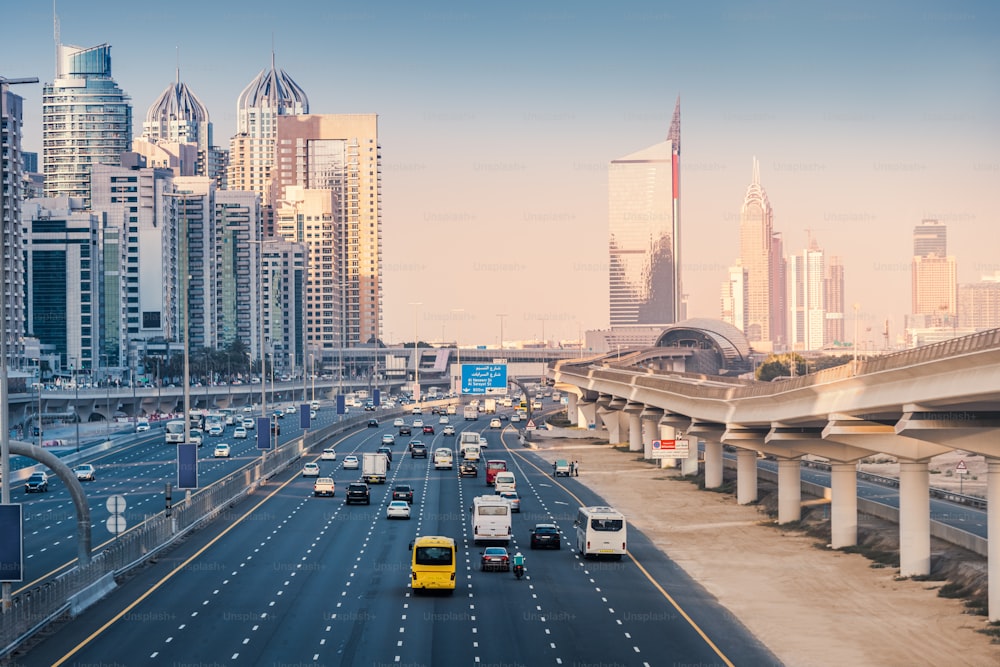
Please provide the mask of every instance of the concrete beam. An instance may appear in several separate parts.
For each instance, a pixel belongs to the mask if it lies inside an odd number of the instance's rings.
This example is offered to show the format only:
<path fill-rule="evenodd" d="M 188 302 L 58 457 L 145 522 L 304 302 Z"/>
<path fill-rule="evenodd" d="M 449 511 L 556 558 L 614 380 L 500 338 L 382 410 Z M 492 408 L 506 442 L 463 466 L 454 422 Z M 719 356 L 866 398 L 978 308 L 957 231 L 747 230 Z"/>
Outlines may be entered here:
<path fill-rule="evenodd" d="M 914 405 L 906 405 L 901 417 L 894 426 L 894 430 L 897 435 L 945 446 L 949 449 L 960 449 L 989 457 L 1000 457 L 1000 412 L 990 411 L 945 411 L 922 408 Z"/>
<path fill-rule="evenodd" d="M 823 431 L 823 438 L 869 451 L 889 454 L 902 459 L 918 460 L 927 459 L 952 450 L 952 448 L 897 435 L 893 425 L 870 421 L 851 416 L 832 416 Z"/>

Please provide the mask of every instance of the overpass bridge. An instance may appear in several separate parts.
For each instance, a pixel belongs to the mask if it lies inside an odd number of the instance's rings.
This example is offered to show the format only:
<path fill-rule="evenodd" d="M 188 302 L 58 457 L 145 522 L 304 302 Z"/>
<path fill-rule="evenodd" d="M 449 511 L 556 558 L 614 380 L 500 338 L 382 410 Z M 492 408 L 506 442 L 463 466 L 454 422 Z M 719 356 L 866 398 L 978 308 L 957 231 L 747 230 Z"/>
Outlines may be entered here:
<path fill-rule="evenodd" d="M 777 458 L 779 524 L 799 520 L 801 503 L 801 459 L 810 454 L 831 462 L 831 530 L 834 549 L 857 544 L 857 460 L 877 454 L 890 454 L 900 461 L 900 572 L 903 577 L 930 574 L 930 484 L 928 461 L 933 456 L 957 449 L 985 456 L 987 463 L 987 535 L 1000 537 L 1000 333 L 997 329 L 872 359 L 865 359 L 784 381 L 764 382 L 673 371 L 662 360 L 669 350 L 651 350 L 551 363 L 548 375 L 569 395 L 568 418 L 584 428 L 603 429 L 610 442 L 629 442 L 629 448 L 651 458 L 651 441 L 687 437 L 691 442 L 689 458 L 680 463 L 684 473 L 698 470 L 696 439 L 704 443 L 705 487 L 722 486 L 723 444 L 737 449 L 737 503 L 746 504 L 757 500 L 757 458 L 760 453 Z M 1000 621 L 1000 539 L 988 540 L 989 621 Z"/>

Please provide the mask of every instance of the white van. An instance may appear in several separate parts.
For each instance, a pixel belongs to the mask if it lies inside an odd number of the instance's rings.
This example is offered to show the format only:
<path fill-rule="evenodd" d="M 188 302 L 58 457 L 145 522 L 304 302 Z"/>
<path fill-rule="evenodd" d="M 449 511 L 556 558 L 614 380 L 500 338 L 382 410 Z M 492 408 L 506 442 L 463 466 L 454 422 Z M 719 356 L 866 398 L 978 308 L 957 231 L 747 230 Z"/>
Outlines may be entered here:
<path fill-rule="evenodd" d="M 453 469 L 453 454 L 451 449 L 445 448 L 437 448 L 434 453 L 434 465 L 435 469 Z"/>
<path fill-rule="evenodd" d="M 503 471 L 497 473 L 494 479 L 494 489 L 496 494 L 506 491 L 516 491 L 516 482 L 514 473 L 509 471 Z"/>

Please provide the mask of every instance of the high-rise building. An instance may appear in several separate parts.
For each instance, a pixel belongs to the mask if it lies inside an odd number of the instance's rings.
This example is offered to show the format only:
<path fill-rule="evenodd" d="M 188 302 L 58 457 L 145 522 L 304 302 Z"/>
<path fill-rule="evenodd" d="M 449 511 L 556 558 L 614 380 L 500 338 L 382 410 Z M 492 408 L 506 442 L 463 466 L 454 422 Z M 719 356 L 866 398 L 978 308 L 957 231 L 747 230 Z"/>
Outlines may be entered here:
<path fill-rule="evenodd" d="M 746 324 L 746 314 L 745 310 L 746 298 L 746 271 L 740 264 L 728 268 L 728 280 L 722 284 L 721 293 L 721 320 L 743 331 Z"/>
<path fill-rule="evenodd" d="M 265 220 L 265 236 L 273 236 L 273 222 L 271 213 L 274 203 L 270 192 L 271 184 L 271 171 L 275 156 L 275 143 L 277 135 L 277 121 L 280 116 L 308 114 L 309 110 L 308 98 L 302 88 L 283 70 L 276 68 L 272 52 L 270 69 L 262 70 L 240 94 L 237 104 L 237 134 L 231 139 L 226 185 L 228 189 L 250 191 L 260 193 Z"/>
<path fill-rule="evenodd" d="M 684 320 L 681 277 L 680 231 L 680 103 L 678 98 L 666 141 L 611 161 L 609 168 L 609 298 L 611 327 L 665 325 Z"/>
<path fill-rule="evenodd" d="M 812 239 L 810 247 L 791 257 L 788 263 L 789 273 L 788 279 L 790 319 L 790 343 L 793 350 L 819 350 L 823 348 L 826 329 L 825 282 L 826 274 L 825 270 L 824 253 Z"/>
<path fill-rule="evenodd" d="M 225 182 L 223 150 L 213 144 L 213 131 L 207 108 L 195 94 L 181 81 L 178 68 L 174 83 L 167 87 L 147 112 L 141 137 L 134 142 L 134 149 L 147 157 L 147 164 L 152 167 L 170 167 L 179 176 L 209 176 L 220 190 Z"/>
<path fill-rule="evenodd" d="M 788 322 L 789 310 L 787 289 L 788 281 L 788 268 L 783 249 L 783 239 L 780 232 L 773 232 L 771 240 L 771 293 L 770 304 L 771 314 L 770 321 L 771 339 L 775 350 L 783 349 L 788 340 Z"/>
<path fill-rule="evenodd" d="M 914 230 L 914 254 L 912 262 L 912 314 L 929 316 L 932 326 L 945 326 L 956 327 L 958 314 L 957 301 L 957 263 L 955 258 L 947 255 L 947 227 L 935 220 L 923 220 Z"/>
<path fill-rule="evenodd" d="M 14 361 L 23 355 L 18 341 L 23 340 L 25 333 L 24 302 L 23 298 L 25 287 L 22 248 L 23 241 L 22 206 L 25 197 L 24 160 L 21 149 L 23 109 L 23 98 L 0 86 L 0 223 L 0 249 L 3 257 L 2 276 L 2 285 L 5 292 L 0 309 L 0 326 L 4 327 L 6 360 L 8 366 L 16 365 Z"/>
<path fill-rule="evenodd" d="M 983 276 L 981 282 L 959 285 L 958 290 L 958 324 L 959 328 L 980 330 L 996 328 L 1000 328 L 1000 270 L 989 276 Z"/>
<path fill-rule="evenodd" d="M 279 219 L 277 233 L 287 239 L 306 244 L 309 248 L 309 277 L 306 295 L 307 346 L 321 351 L 364 345 L 380 337 L 382 315 L 381 236 L 381 154 L 377 114 L 310 114 L 280 117 L 277 122 L 279 168 L 272 170 L 272 190 Z"/>
<path fill-rule="evenodd" d="M 101 249 L 99 241 L 103 215 L 86 210 L 83 198 L 60 197 L 30 200 L 24 203 L 24 220 L 26 227 L 24 255 L 27 279 L 26 306 L 29 329 L 43 346 L 53 346 L 63 366 L 88 371 L 95 369 L 100 362 L 100 332 L 99 312 L 101 301 Z"/>
<path fill-rule="evenodd" d="M 231 190 L 216 190 L 215 195 L 215 270 L 217 274 L 217 292 L 214 298 L 218 347 L 228 347 L 238 340 L 244 343 L 248 351 L 257 359 L 259 334 L 257 314 L 259 301 L 260 273 L 250 241 L 260 240 L 260 199 L 256 193 Z"/>
<path fill-rule="evenodd" d="M 110 45 L 105 44 L 87 48 L 58 44 L 55 82 L 43 86 L 43 170 L 45 178 L 44 190 L 46 197 L 66 196 L 83 198 L 86 206 L 90 204 L 90 176 L 92 168 L 99 164 L 119 165 L 121 153 L 132 150 L 132 110 L 129 98 L 111 77 Z"/>
<path fill-rule="evenodd" d="M 827 345 L 832 344 L 843 344 L 845 340 L 845 277 L 844 266 L 840 257 L 832 255 L 828 260 L 824 291 L 826 292 L 824 298 L 826 309 L 826 330 L 824 336 Z"/>
<path fill-rule="evenodd" d="M 773 212 L 765 191 L 760 184 L 759 162 L 754 157 L 751 183 L 747 190 L 740 214 L 740 262 L 746 272 L 745 334 L 751 343 L 772 342 L 772 335 L 774 260 Z"/>
<path fill-rule="evenodd" d="M 261 244 L 261 284 L 264 303 L 263 308 L 264 317 L 260 325 L 264 331 L 263 350 L 269 366 L 273 366 L 283 372 L 291 373 L 301 367 L 305 322 L 302 305 L 307 276 L 308 249 L 305 245 L 278 237 Z"/>

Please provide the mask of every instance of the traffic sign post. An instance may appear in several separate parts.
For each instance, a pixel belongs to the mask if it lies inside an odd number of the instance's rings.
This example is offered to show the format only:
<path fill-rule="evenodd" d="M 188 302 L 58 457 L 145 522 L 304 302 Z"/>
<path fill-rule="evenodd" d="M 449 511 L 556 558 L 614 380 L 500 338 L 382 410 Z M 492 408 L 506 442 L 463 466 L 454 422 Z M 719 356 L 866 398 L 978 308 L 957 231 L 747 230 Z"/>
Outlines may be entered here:
<path fill-rule="evenodd" d="M 964 480 L 964 476 L 969 473 L 967 466 L 964 460 L 960 460 L 956 466 L 955 473 L 959 476 L 960 482 L 960 495 L 963 495 Z"/>
<path fill-rule="evenodd" d="M 661 459 L 682 459 L 687 458 L 689 451 L 688 441 L 685 439 L 675 439 L 673 440 L 654 440 L 652 443 L 652 459 L 656 460 Z"/>
<path fill-rule="evenodd" d="M 507 365 L 502 363 L 493 364 L 461 364 L 461 393 L 468 395 L 487 395 L 506 394 L 508 381 L 507 372 Z"/>

